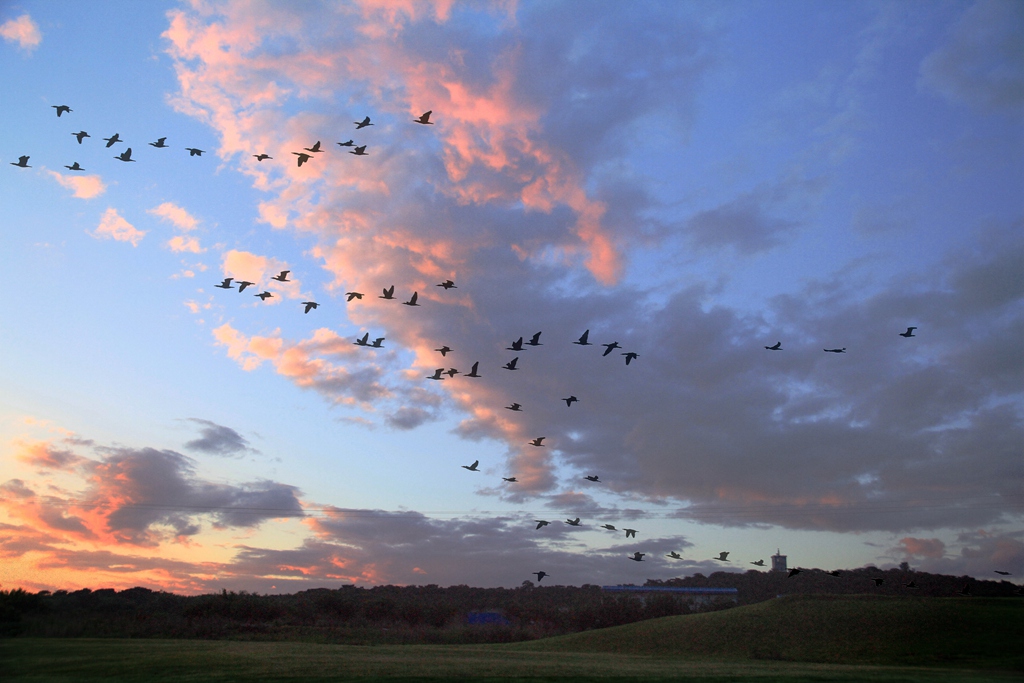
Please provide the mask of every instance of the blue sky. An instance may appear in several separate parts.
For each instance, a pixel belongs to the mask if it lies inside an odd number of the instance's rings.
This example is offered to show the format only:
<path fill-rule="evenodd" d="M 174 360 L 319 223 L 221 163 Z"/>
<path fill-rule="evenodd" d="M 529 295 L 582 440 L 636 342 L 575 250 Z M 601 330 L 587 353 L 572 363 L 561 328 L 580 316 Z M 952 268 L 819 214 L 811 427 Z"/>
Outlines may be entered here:
<path fill-rule="evenodd" d="M 0 151 L 8 163 L 29 154 L 28 170 L 6 164 L 0 196 L 5 212 L 0 387 L 0 585 L 33 588 L 148 585 L 189 592 L 235 588 L 275 592 L 344 582 L 517 585 L 542 568 L 564 583 L 617 583 L 747 567 L 781 548 L 795 566 L 834 568 L 899 564 L 988 578 L 994 569 L 1024 573 L 1021 340 L 1024 197 L 1024 14 L 1017 3 L 647 3 L 640 5 L 557 3 L 194 3 L 5 4 L 0 10 L 0 78 L 6 93 Z M 214 288 L 225 276 L 257 282 L 244 292 Z M 366 332 L 387 338 L 379 352 L 351 344 Z M 293 154 L 319 140 L 325 149 L 299 168 Z M 539 331 L 543 345 L 517 353 L 505 348 Z M 641 530 L 636 540 L 599 528 L 601 523 Z M 367 144 L 368 157 L 352 157 L 336 142 Z M 425 378 L 441 365 L 461 372 L 439 383 Z M 624 560 L 636 550 L 649 553 L 645 565 Z M 595 347 L 571 344 L 588 328 Z M 391 284 L 400 302 L 377 298 Z M 135 163 L 113 159 L 130 145 Z M 411 122 L 428 109 L 434 126 Z M 292 284 L 269 280 L 288 268 Z M 710 559 L 728 548 L 735 562 Z M 481 378 L 463 377 L 478 360 Z M 416 290 L 420 307 L 401 306 Z"/>

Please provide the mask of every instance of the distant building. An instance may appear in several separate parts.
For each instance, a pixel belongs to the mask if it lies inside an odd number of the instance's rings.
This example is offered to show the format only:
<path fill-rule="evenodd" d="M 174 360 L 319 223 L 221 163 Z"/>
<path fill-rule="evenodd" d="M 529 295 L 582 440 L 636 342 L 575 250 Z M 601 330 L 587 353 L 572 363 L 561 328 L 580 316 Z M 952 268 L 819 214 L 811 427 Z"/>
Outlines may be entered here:
<path fill-rule="evenodd" d="M 772 563 L 772 570 L 776 572 L 788 572 L 787 563 L 787 556 L 781 555 L 781 551 L 777 548 L 777 553 L 771 557 Z"/>

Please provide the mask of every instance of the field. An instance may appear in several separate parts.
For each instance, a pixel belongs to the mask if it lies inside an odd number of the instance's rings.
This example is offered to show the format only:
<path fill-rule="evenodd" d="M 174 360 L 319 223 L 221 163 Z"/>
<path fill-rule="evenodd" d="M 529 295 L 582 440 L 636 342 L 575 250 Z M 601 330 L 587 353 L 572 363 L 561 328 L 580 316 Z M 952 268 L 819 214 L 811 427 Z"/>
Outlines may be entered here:
<path fill-rule="evenodd" d="M 903 681 L 1020 681 L 1024 667 L 1019 643 L 1024 642 L 1024 601 L 992 599 L 801 597 L 771 601 L 721 612 L 657 619 L 630 625 L 511 645 L 423 646 L 360 646 L 224 641 L 12 638 L 0 641 L 0 663 L 6 681 L 162 681 L 219 682 L 239 681 L 448 680 L 513 680 L 758 681 Z"/>

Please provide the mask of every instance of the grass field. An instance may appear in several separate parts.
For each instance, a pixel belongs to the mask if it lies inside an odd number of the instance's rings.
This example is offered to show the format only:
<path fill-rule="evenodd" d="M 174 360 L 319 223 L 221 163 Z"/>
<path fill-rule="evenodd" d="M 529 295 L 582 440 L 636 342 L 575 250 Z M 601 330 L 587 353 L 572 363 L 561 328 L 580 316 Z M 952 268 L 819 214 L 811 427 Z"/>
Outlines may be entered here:
<path fill-rule="evenodd" d="M 1021 681 L 1024 662 L 1018 653 L 1024 638 L 1024 602 L 1008 600 L 805 598 L 782 599 L 716 613 L 666 618 L 568 636 L 510 645 L 368 647 L 298 643 L 215 641 L 14 638 L 0 641 L 0 670 L 5 681 L 183 681 L 195 683 L 247 681 L 443 680 L 562 681 L 594 680 L 755 682 L 868 681 L 877 683 Z"/>

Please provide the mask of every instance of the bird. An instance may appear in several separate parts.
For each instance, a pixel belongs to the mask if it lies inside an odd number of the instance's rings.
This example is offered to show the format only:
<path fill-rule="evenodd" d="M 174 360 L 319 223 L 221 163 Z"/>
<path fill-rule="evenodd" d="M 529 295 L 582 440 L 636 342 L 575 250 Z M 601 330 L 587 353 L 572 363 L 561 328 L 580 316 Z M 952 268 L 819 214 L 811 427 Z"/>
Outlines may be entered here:
<path fill-rule="evenodd" d="M 665 557 L 668 557 L 672 559 L 682 559 L 681 555 L 680 555 L 675 551 L 670 551 L 670 553 Z"/>
<path fill-rule="evenodd" d="M 479 360 L 472 365 L 471 372 L 465 375 L 467 377 L 472 377 L 477 378 L 481 376 L 477 372 L 479 364 Z"/>
<path fill-rule="evenodd" d="M 580 518 L 578 517 L 572 520 L 567 519 L 566 518 L 565 523 L 572 526 L 580 526 Z"/>
<path fill-rule="evenodd" d="M 457 288 L 452 280 L 448 279 L 443 282 L 436 285 L 445 289 Z"/>
<path fill-rule="evenodd" d="M 573 395 L 570 395 L 570 397 L 564 398 L 562 400 L 566 401 L 567 407 L 571 407 L 571 406 L 574 402 L 578 402 L 579 399 Z"/>
<path fill-rule="evenodd" d="M 393 285 L 390 287 L 382 290 L 383 294 L 378 298 L 387 299 L 394 299 L 394 292 L 395 286 Z"/>
<path fill-rule="evenodd" d="M 66 105 L 51 105 L 51 107 L 56 109 L 56 114 L 58 118 L 65 112 L 70 112 L 74 111 L 68 106 Z"/>
<path fill-rule="evenodd" d="M 413 120 L 414 122 L 427 125 L 433 125 L 433 123 L 429 121 L 429 118 L 432 113 L 432 110 L 424 112 L 419 118 Z"/>
<path fill-rule="evenodd" d="M 117 143 L 121 141 L 117 132 L 112 137 L 103 139 L 107 141 L 106 147 L 108 148 Z"/>
<path fill-rule="evenodd" d="M 965 584 L 958 593 L 958 594 L 963 596 L 970 597 L 971 595 L 969 588 L 969 584 Z"/>
<path fill-rule="evenodd" d="M 447 370 L 445 374 L 448 374 L 449 378 L 453 378 L 456 374 L 460 374 L 458 370 L 454 368 L 449 368 L 449 370 Z"/>
<path fill-rule="evenodd" d="M 368 332 L 362 337 L 357 339 L 354 343 L 354 345 L 364 346 L 368 346 Z"/>
<path fill-rule="evenodd" d="M 11 165 L 17 166 L 21 168 L 31 168 L 27 163 L 30 157 L 31 156 L 20 156 L 18 162 L 10 162 Z"/>
<path fill-rule="evenodd" d="M 503 481 L 509 482 L 511 483 L 515 483 L 517 482 L 517 478 L 513 476 L 514 477 L 502 477 Z"/>
<path fill-rule="evenodd" d="M 529 443 L 534 446 L 539 447 L 543 447 L 542 441 L 547 437 L 538 437 L 529 442 Z"/>
<path fill-rule="evenodd" d="M 354 146 L 354 141 L 350 139 L 351 140 L 349 140 L 345 142 L 340 142 L 336 143 L 340 146 L 345 147 L 350 147 Z"/>
<path fill-rule="evenodd" d="M 380 337 L 382 338 L 377 338 L 370 344 L 370 348 L 382 348 L 382 343 L 385 339 L 385 337 Z"/>
<path fill-rule="evenodd" d="M 461 467 L 470 471 L 478 471 L 479 460 L 475 460 L 471 465 L 462 465 Z"/>
<path fill-rule="evenodd" d="M 550 522 L 543 520 L 534 520 L 537 524 L 535 530 L 539 530 L 540 529 L 544 526 L 546 526 L 550 524 Z"/>
<path fill-rule="evenodd" d="M 730 551 L 721 551 L 718 558 L 712 558 L 714 559 L 727 562 L 728 560 L 727 558 L 730 553 L 728 552 Z"/>
<path fill-rule="evenodd" d="M 281 282 L 288 282 L 287 275 L 292 271 L 288 270 L 285 270 L 280 272 L 278 276 L 273 276 L 271 279 Z"/>
<path fill-rule="evenodd" d="M 531 337 L 530 341 L 526 342 L 529 346 L 536 346 L 543 345 L 539 341 L 540 335 L 541 337 L 542 332 L 538 332 Z"/>
<path fill-rule="evenodd" d="M 402 301 L 403 305 L 412 306 L 420 306 L 417 302 L 418 296 L 418 292 L 414 292 L 409 301 L 403 302 Z"/>
<path fill-rule="evenodd" d="M 370 117 L 366 116 L 363 121 L 359 122 L 354 122 L 357 128 L 360 129 L 367 126 L 374 125 L 370 121 Z"/>
<path fill-rule="evenodd" d="M 503 366 L 505 369 L 512 370 L 516 370 L 516 364 L 518 360 L 518 356 L 511 361 Z"/>
<path fill-rule="evenodd" d="M 572 343 L 579 345 L 593 345 L 588 342 L 589 328 L 580 336 L 578 340 Z"/>
<path fill-rule="evenodd" d="M 539 584 L 540 583 L 544 577 L 548 576 L 550 575 L 543 571 L 538 571 L 540 572 L 533 572 L 532 574 L 537 576 L 537 580 Z"/>
<path fill-rule="evenodd" d="M 346 292 L 346 302 L 350 302 L 354 299 L 362 299 L 364 295 L 361 292 Z"/>
<path fill-rule="evenodd" d="M 610 354 L 615 348 L 620 348 L 620 347 L 617 341 L 609 344 L 601 344 L 606 347 L 606 351 L 601 356 L 606 356 Z"/>
<path fill-rule="evenodd" d="M 767 350 L 782 350 L 781 343 L 781 341 L 778 341 L 775 345 L 771 346 L 765 346 L 764 348 Z"/>
<path fill-rule="evenodd" d="M 349 153 L 355 155 L 359 156 L 368 155 L 365 151 L 367 145 L 357 146 L 354 150 L 350 150 Z"/>
<path fill-rule="evenodd" d="M 259 153 L 261 154 L 256 154 L 252 155 L 258 162 L 262 162 L 263 160 L 272 159 L 274 158 L 264 153 Z"/>
<path fill-rule="evenodd" d="M 311 309 L 316 309 L 319 305 L 318 303 L 310 301 L 302 302 L 305 307 L 304 313 L 308 314 Z"/>
<path fill-rule="evenodd" d="M 638 358 L 638 354 L 634 352 L 628 352 L 620 354 L 626 357 L 625 362 L 627 366 L 630 364 L 631 360 Z"/>
<path fill-rule="evenodd" d="M 845 353 L 846 351 L 846 347 L 841 347 L 843 348 L 827 349 L 823 349 L 823 351 L 833 353 Z"/>
<path fill-rule="evenodd" d="M 427 376 L 428 379 L 437 380 L 444 380 L 441 376 L 444 371 L 444 368 L 437 368 L 432 376 Z"/>
<path fill-rule="evenodd" d="M 643 561 L 642 559 L 645 554 L 646 553 L 639 552 L 635 552 L 629 559 L 633 560 L 638 562 Z"/>
<path fill-rule="evenodd" d="M 791 568 L 788 570 L 788 574 L 787 578 L 790 578 L 800 573 L 801 573 L 802 570 L 798 568 Z"/>
<path fill-rule="evenodd" d="M 509 406 L 506 406 L 505 408 L 512 411 L 517 412 L 521 412 L 522 408 L 521 404 L 514 402 Z"/>
<path fill-rule="evenodd" d="M 761 560 L 749 562 L 751 563 L 750 564 L 763 567 L 765 563 L 763 559 L 759 559 Z"/>
<path fill-rule="evenodd" d="M 268 298 L 272 298 L 273 294 L 269 292 L 265 291 L 261 293 L 253 296 L 255 296 L 260 298 L 264 301 Z"/>
<path fill-rule="evenodd" d="M 319 153 L 324 151 L 320 149 L 321 142 L 317 141 L 312 147 L 308 148 L 302 148 L 306 151 L 313 153 Z"/>
<path fill-rule="evenodd" d="M 297 152 L 291 152 L 298 157 L 297 162 L 297 166 L 300 167 L 307 161 L 312 158 L 309 154 Z"/>
<path fill-rule="evenodd" d="M 627 529 L 624 529 L 626 538 L 631 538 L 629 537 L 635 538 L 636 536 L 637 530 L 633 529 L 625 528 Z"/>
<path fill-rule="evenodd" d="M 1010 572 L 998 570 L 994 570 L 994 573 L 1005 576 L 1010 575 Z"/>
<path fill-rule="evenodd" d="M 445 345 L 441 347 L 433 350 L 440 352 L 443 357 L 446 356 L 447 353 L 452 351 L 453 350 L 449 347 Z"/>
<path fill-rule="evenodd" d="M 131 159 L 132 148 L 128 147 L 126 150 L 119 155 L 114 157 L 115 158 L 120 160 L 124 162 L 133 162 L 137 160 Z"/>
<path fill-rule="evenodd" d="M 837 577 L 841 575 L 842 572 L 838 570 L 832 570 L 826 573 L 830 574 L 829 575 Z"/>
<path fill-rule="evenodd" d="M 82 144 L 82 140 L 86 137 L 92 137 L 88 133 L 83 130 L 76 133 L 71 134 L 77 138 L 79 144 Z"/>
<path fill-rule="evenodd" d="M 166 137 L 161 137 L 155 142 L 147 143 L 151 146 L 158 148 L 165 148 L 169 146 L 165 144 Z"/>
<path fill-rule="evenodd" d="M 919 586 L 916 585 L 915 581 L 911 580 L 909 583 L 905 584 L 904 585 L 905 588 L 912 589 L 919 589 Z"/>
<path fill-rule="evenodd" d="M 610 524 L 603 524 L 605 525 L 601 525 L 601 528 L 608 530 L 616 531 L 617 530 L 615 526 Z"/>
<path fill-rule="evenodd" d="M 232 282 L 233 278 L 225 278 L 221 284 L 215 285 L 215 287 L 226 289 L 233 289 Z"/>
<path fill-rule="evenodd" d="M 239 286 L 239 292 L 243 292 L 246 287 L 254 285 L 255 283 L 243 280 L 238 282 Z"/>
<path fill-rule="evenodd" d="M 907 328 L 906 332 L 901 333 L 898 335 L 907 338 L 914 337 L 913 331 L 918 327 L 912 326 Z"/>
<path fill-rule="evenodd" d="M 506 348 L 506 350 L 513 350 L 518 352 L 522 350 L 523 337 L 519 337 L 517 341 L 513 342 L 511 346 Z"/>
<path fill-rule="evenodd" d="M 72 171 L 84 171 L 85 169 L 80 166 L 78 161 L 76 161 L 70 166 L 65 165 L 64 167 Z"/>
<path fill-rule="evenodd" d="M 190 156 L 200 156 L 206 151 L 196 148 L 188 148 L 187 146 L 186 150 L 190 152 Z"/>
<path fill-rule="evenodd" d="M 592 482 L 599 482 L 599 476 L 595 475 L 588 475 L 584 477 L 584 478 Z"/>
<path fill-rule="evenodd" d="M 884 583 L 885 579 L 883 578 L 876 578 L 878 577 L 870 579 L 874 582 L 874 583 L 876 587 L 880 586 Z"/>

